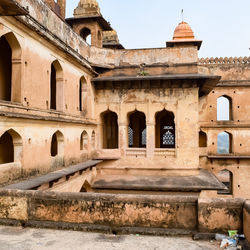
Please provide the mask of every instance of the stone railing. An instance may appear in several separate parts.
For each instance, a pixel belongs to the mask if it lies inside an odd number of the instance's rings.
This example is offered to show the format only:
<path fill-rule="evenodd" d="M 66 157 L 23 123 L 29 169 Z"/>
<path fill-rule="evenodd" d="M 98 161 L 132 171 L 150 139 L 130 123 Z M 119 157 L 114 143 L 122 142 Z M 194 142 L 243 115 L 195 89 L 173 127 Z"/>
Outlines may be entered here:
<path fill-rule="evenodd" d="M 224 57 L 217 58 L 219 57 L 213 58 L 214 57 L 208 58 L 209 57 L 205 58 L 200 58 L 198 61 L 199 64 L 201 65 L 205 65 L 222 64 L 246 64 L 250 63 L 250 57 Z"/>
<path fill-rule="evenodd" d="M 154 150 L 154 155 L 160 157 L 175 156 L 176 154 L 176 150 L 174 149 L 169 149 L 159 148 Z"/>
<path fill-rule="evenodd" d="M 137 157 L 135 158 L 140 157 L 138 158 L 146 157 L 146 148 L 127 148 L 126 151 L 126 156 L 133 157 Z"/>

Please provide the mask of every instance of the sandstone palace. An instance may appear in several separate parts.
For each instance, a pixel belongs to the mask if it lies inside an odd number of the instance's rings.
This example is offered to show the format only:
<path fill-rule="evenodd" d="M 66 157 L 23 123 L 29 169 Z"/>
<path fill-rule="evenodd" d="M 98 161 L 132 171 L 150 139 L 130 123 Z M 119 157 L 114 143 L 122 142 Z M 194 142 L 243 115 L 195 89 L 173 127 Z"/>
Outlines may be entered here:
<path fill-rule="evenodd" d="M 169 36 L 165 47 L 145 49 L 125 49 L 118 39 L 117 33 L 102 15 L 97 0 L 80 0 L 72 18 L 65 19 L 66 0 L 0 0 L 0 219 L 0 223 L 11 223 L 42 224 L 48 221 L 70 225 L 98 225 L 111 228 L 116 227 L 160 228 L 214 232 L 230 229 L 244 230 L 250 239 L 250 172 L 250 57 L 198 58 L 198 53 L 203 41 L 197 39 L 188 23 L 181 21 Z"/>

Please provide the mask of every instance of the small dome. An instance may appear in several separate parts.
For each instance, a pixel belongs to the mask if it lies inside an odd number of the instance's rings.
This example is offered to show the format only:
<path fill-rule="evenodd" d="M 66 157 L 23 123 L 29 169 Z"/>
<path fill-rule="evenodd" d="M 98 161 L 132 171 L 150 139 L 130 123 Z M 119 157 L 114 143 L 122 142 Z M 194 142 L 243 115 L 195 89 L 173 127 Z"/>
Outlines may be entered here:
<path fill-rule="evenodd" d="M 80 1 L 77 7 L 74 11 L 74 16 L 77 17 L 84 17 L 95 16 L 99 16 L 101 15 L 99 5 L 97 1 L 95 0 L 80 0 Z"/>
<path fill-rule="evenodd" d="M 106 43 L 119 43 L 119 41 L 117 33 L 115 30 L 111 30 L 113 31 L 104 31 L 103 34 L 103 42 Z"/>
<path fill-rule="evenodd" d="M 174 32 L 173 40 L 191 40 L 195 39 L 194 33 L 193 32 L 191 28 L 188 23 L 184 22 L 181 22 L 176 28 Z"/>

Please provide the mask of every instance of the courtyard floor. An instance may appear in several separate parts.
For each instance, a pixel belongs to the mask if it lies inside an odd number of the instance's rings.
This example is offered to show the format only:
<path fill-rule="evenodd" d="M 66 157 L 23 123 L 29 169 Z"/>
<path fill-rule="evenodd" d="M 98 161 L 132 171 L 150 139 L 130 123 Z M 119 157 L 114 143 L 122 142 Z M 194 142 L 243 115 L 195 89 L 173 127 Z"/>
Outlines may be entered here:
<path fill-rule="evenodd" d="M 40 250 L 44 249 L 49 250 L 92 250 L 111 250 L 115 249 L 124 250 L 162 250 L 160 249 L 169 250 L 183 249 L 186 250 L 206 250 L 219 249 L 219 242 L 199 241 L 194 241 L 189 237 L 161 237 L 153 236 L 131 235 L 108 235 L 97 233 L 91 233 L 68 231 L 23 228 L 19 227 L 12 227 L 0 226 L 0 250 Z"/>

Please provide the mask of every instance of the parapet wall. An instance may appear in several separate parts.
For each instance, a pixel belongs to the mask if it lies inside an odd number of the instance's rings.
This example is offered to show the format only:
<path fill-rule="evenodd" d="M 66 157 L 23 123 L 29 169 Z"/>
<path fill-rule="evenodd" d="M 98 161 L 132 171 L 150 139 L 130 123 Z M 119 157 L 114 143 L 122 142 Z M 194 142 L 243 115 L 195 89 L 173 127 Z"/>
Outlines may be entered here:
<path fill-rule="evenodd" d="M 200 58 L 198 62 L 199 62 L 200 65 L 206 65 L 223 64 L 243 64 L 250 63 L 250 57 L 224 57 L 217 58 L 219 57 L 212 58 L 214 57 L 208 58 L 209 57 L 205 58 Z"/>
<path fill-rule="evenodd" d="M 47 224 L 51 227 L 60 228 L 66 228 L 83 229 L 84 225 L 87 229 L 94 229 L 98 227 L 117 228 L 144 228 L 145 230 L 154 228 L 159 230 L 166 229 L 186 230 L 190 232 L 196 232 L 199 230 L 202 232 L 226 232 L 231 229 L 242 231 L 242 213 L 244 200 L 238 199 L 220 199 L 210 200 L 199 199 L 193 196 L 172 196 L 160 195 L 156 196 L 144 195 L 128 195 L 85 193 L 59 193 L 51 192 L 29 191 L 2 190 L 0 193 L 0 223 L 16 224 L 19 223 L 41 227 Z M 248 216 L 245 223 L 249 223 Z M 243 226 L 246 228 L 250 224 Z"/>
<path fill-rule="evenodd" d="M 43 0 L 14 0 L 17 2 L 23 7 L 29 11 L 29 15 L 25 16 L 16 17 L 17 19 L 36 32 L 39 33 L 46 39 L 59 48 L 68 53 L 72 56 L 77 60 L 89 67 L 87 60 L 90 52 L 90 48 L 86 42 L 77 34 L 73 30 L 69 25 L 55 14 L 47 5 Z"/>
<path fill-rule="evenodd" d="M 249 243 L 250 241 L 250 200 L 247 200 L 244 205 L 243 213 L 244 229 L 244 233 Z"/>
<path fill-rule="evenodd" d="M 123 66 L 142 65 L 140 64 L 151 65 L 157 65 L 166 64 L 170 65 L 177 64 L 190 64 L 197 63 L 198 57 L 197 49 L 194 45 L 193 47 L 164 48 L 135 49 L 120 50 L 116 50 L 101 48 L 91 47 L 91 56 L 89 59 L 93 64 L 104 65 L 111 65 L 115 67 Z"/>

